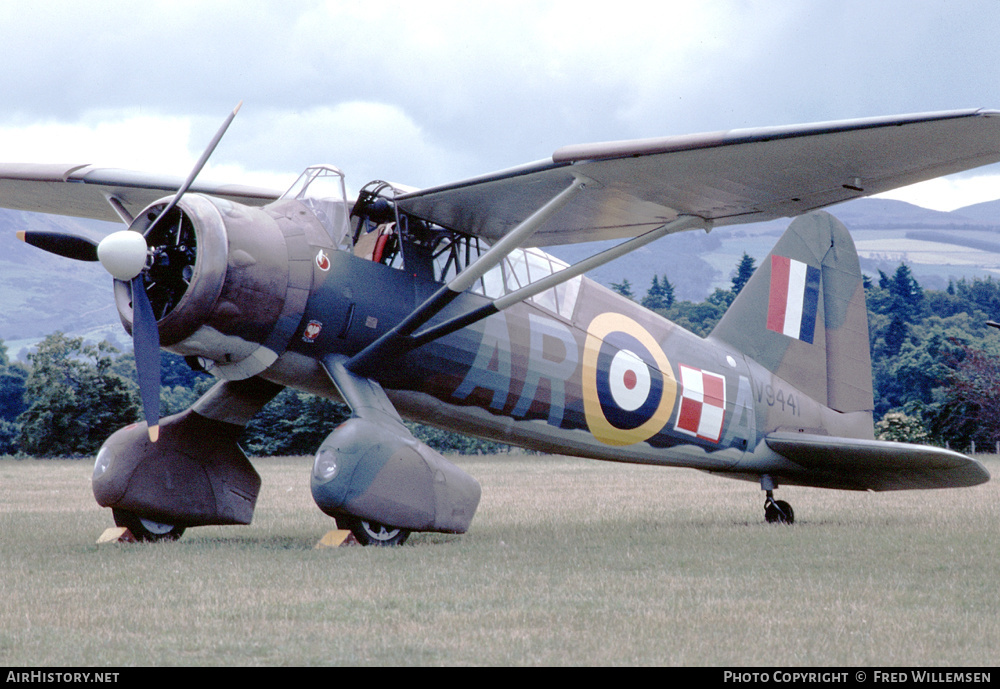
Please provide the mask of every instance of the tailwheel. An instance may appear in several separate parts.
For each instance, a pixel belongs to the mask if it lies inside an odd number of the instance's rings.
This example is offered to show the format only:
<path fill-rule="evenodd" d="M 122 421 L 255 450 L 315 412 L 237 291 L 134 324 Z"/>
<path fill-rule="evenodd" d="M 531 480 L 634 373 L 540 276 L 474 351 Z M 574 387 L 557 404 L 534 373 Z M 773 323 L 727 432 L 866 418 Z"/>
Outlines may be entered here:
<path fill-rule="evenodd" d="M 410 534 L 409 530 L 382 524 L 371 520 L 366 520 L 352 516 L 338 516 L 336 520 L 339 528 L 349 529 L 360 544 L 367 546 L 399 546 L 404 544 Z"/>
<path fill-rule="evenodd" d="M 185 531 L 185 527 L 161 523 L 142 517 L 129 511 L 113 509 L 113 517 L 117 526 L 128 528 L 135 538 L 145 542 L 170 541 L 179 539 Z"/>
<path fill-rule="evenodd" d="M 794 513 L 789 503 L 781 500 L 776 501 L 769 495 L 765 503 L 765 519 L 767 523 L 794 524 Z"/>

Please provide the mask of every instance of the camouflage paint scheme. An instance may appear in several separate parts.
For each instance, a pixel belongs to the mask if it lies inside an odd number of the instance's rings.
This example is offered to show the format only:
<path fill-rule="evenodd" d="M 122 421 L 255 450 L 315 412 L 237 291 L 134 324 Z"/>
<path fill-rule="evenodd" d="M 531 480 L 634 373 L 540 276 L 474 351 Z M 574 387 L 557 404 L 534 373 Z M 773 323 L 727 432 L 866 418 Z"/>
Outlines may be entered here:
<path fill-rule="evenodd" d="M 236 442 L 240 429 L 282 386 L 293 385 L 351 404 L 355 417 L 334 431 L 319 449 L 312 481 L 314 498 L 322 510 L 336 517 L 353 516 L 406 529 L 465 532 L 481 497 L 477 482 L 409 434 L 396 410 L 412 419 L 535 449 L 607 460 L 694 468 L 758 482 L 765 473 L 778 483 L 875 490 L 976 484 L 989 477 L 977 461 L 943 450 L 872 441 L 872 395 L 864 290 L 853 242 L 844 227 L 829 214 L 817 213 L 796 219 L 713 332 L 705 340 L 584 277 L 570 318 L 529 300 L 397 357 L 372 379 L 356 377 L 344 368 L 349 359 L 386 333 L 440 287 L 417 270 L 395 268 L 334 249 L 324 232 L 302 233 L 298 246 L 285 238 L 289 257 L 309 257 L 310 290 L 291 336 L 276 337 L 284 310 L 280 300 L 246 320 L 241 311 L 255 307 L 259 291 L 244 284 L 252 248 L 232 237 L 227 282 L 211 313 L 185 340 L 163 343 L 180 354 L 236 359 L 209 349 L 221 342 L 253 353 L 253 342 L 287 342 L 286 350 L 263 370 L 242 380 L 222 381 L 188 412 L 164 421 L 161 441 L 150 444 L 141 425 L 115 434 L 102 450 L 93 482 L 98 503 L 172 524 L 249 523 L 258 483 Z M 810 342 L 768 328 L 773 263 L 780 258 L 804 263 L 817 271 Z M 795 461 L 808 450 L 807 441 L 818 443 L 822 456 L 837 450 L 848 459 L 841 463 L 827 459 L 818 467 Z M 488 298 L 464 292 L 436 320 L 481 307 Z M 258 238 L 259 251 L 273 263 L 278 252 Z M 852 455 L 844 438 L 865 441 Z M 899 467 L 899 453 L 908 452 L 907 466 Z M 247 336 L 247 322 L 260 324 Z M 878 458 L 896 458 L 880 468 Z M 181 305 L 172 315 L 187 318 Z"/>
<path fill-rule="evenodd" d="M 161 421 L 159 442 L 151 442 L 142 423 L 118 431 L 103 445 L 94 464 L 93 489 L 98 503 L 113 509 L 116 521 L 161 533 L 191 525 L 250 523 L 261 480 L 236 441 L 248 421 L 286 386 L 347 402 L 354 416 L 329 434 L 317 453 L 310 485 L 318 507 L 368 542 L 399 542 L 410 529 L 462 533 L 468 529 L 480 498 L 479 483 L 409 434 L 402 417 L 539 450 L 614 461 L 688 467 L 759 483 L 769 493 L 781 483 L 859 490 L 887 490 L 971 486 L 990 479 L 981 462 L 947 450 L 874 440 L 867 317 L 857 256 L 847 229 L 827 213 L 812 213 L 795 219 L 708 338 L 703 339 L 579 275 L 605 253 L 567 269 L 534 247 L 589 239 L 634 237 L 606 254 L 619 255 L 673 231 L 798 215 L 826 205 L 1000 160 L 1000 112 L 960 111 L 573 147 L 559 150 L 549 160 L 430 190 L 407 192 L 378 181 L 364 187 L 355 204 L 306 191 L 331 168 L 310 168 L 285 196 L 248 188 L 195 186 L 171 209 L 159 195 L 177 182 L 143 174 L 81 166 L 0 165 L 0 206 L 108 219 L 117 213 L 145 237 L 152 257 L 144 272 L 162 346 L 220 378 L 189 410 Z M 129 283 L 115 281 L 115 300 L 126 330 L 133 326 Z"/>

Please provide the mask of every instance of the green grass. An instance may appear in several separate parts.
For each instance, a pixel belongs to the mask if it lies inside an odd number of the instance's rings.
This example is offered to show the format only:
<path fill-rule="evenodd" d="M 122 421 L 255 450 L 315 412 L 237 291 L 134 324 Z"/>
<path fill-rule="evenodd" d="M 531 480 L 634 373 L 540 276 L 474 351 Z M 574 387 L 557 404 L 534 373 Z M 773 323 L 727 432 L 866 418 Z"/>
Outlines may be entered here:
<path fill-rule="evenodd" d="M 309 492 L 309 458 L 255 460 L 265 482 L 252 526 L 195 528 L 173 544 L 96 546 L 95 540 L 112 521 L 91 499 L 88 462 L 0 460 L 0 664 L 7 665 L 500 665 L 568 664 L 769 665 L 994 665 L 1000 628 L 998 525 L 1000 517 L 997 483 L 966 490 L 863 494 L 788 487 L 778 492 L 796 508 L 797 523 L 792 527 L 763 524 L 762 495 L 756 484 L 721 480 L 698 472 L 549 457 L 457 458 L 483 485 L 483 500 L 470 532 L 463 536 L 416 533 L 402 549 L 312 548 L 333 523 L 313 505 Z M 997 476 L 1000 462 L 988 457 L 987 466 Z"/>

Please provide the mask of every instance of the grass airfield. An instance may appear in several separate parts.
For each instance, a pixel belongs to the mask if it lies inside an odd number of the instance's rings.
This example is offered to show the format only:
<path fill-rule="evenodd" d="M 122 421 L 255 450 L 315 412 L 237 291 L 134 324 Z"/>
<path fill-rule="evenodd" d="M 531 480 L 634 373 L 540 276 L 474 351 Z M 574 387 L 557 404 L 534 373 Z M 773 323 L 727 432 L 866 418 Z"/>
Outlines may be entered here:
<path fill-rule="evenodd" d="M 755 484 L 719 479 L 699 472 L 551 457 L 513 455 L 454 459 L 483 484 L 483 501 L 467 535 L 414 534 L 403 548 L 312 548 L 333 523 L 314 506 L 309 491 L 310 457 L 254 460 L 264 482 L 252 526 L 191 528 L 178 543 L 95 545 L 112 516 L 94 503 L 89 485 L 90 461 L 0 460 L 0 666 L 259 665 L 856 665 L 995 666 L 1000 635 L 1000 489 L 996 480 L 972 489 L 869 494 L 782 486 L 777 495 L 796 509 L 795 526 L 765 525 L 762 493 Z M 1000 474 L 1000 460 L 988 455 L 982 459 L 995 478 Z"/>

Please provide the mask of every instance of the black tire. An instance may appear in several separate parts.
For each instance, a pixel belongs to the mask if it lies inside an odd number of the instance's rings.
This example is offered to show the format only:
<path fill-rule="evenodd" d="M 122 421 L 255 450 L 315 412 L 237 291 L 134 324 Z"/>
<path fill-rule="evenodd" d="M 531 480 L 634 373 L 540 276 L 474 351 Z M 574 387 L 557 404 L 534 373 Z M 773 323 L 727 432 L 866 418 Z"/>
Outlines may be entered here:
<path fill-rule="evenodd" d="M 336 520 L 339 528 L 350 530 L 356 539 L 361 545 L 387 547 L 403 545 L 410 534 L 409 530 L 399 528 L 386 525 L 370 520 L 365 520 L 352 516 L 338 516 Z"/>
<path fill-rule="evenodd" d="M 765 520 L 769 523 L 794 524 L 794 513 L 790 504 L 785 501 L 769 501 L 765 506 Z"/>
<path fill-rule="evenodd" d="M 179 539 L 186 529 L 180 526 L 165 524 L 140 517 L 139 515 L 123 510 L 113 510 L 114 520 L 117 526 L 127 528 L 137 540 L 145 542 L 170 541 Z"/>

